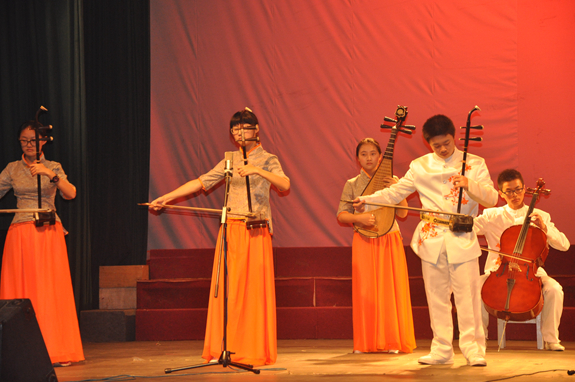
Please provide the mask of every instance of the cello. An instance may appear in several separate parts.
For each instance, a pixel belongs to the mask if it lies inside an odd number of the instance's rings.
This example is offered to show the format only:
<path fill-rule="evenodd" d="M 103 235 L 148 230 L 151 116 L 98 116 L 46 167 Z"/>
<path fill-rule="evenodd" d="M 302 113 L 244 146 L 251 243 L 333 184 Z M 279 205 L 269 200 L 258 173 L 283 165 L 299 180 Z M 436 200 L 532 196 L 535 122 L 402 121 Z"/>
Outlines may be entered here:
<path fill-rule="evenodd" d="M 538 267 L 543 266 L 548 254 L 549 249 L 545 232 L 538 227 L 530 224 L 531 220 L 530 216 L 533 211 L 535 204 L 540 194 L 549 194 L 550 190 L 543 189 L 545 182 L 540 178 L 537 182 L 537 189 L 526 188 L 526 193 L 531 193 L 533 197 L 522 225 L 514 225 L 505 230 L 501 236 L 500 241 L 502 261 L 500 267 L 489 275 L 482 288 L 482 297 L 486 309 L 491 315 L 506 321 L 525 321 L 535 318 L 541 311 L 543 307 L 543 298 L 540 278 L 535 276 Z"/>
<path fill-rule="evenodd" d="M 409 125 L 403 125 L 408 113 L 407 106 L 398 106 L 395 113 L 397 119 L 393 119 L 389 117 L 384 117 L 384 121 L 395 123 L 394 127 L 382 123 L 381 128 L 389 128 L 392 130 L 390 138 L 387 145 L 385 153 L 375 173 L 362 193 L 361 196 L 370 195 L 384 188 L 383 178 L 393 176 L 392 163 L 393 165 L 393 154 L 396 137 L 398 132 L 402 132 L 411 135 L 413 130 L 415 130 L 415 126 Z M 354 230 L 366 237 L 375 238 L 385 235 L 392 228 L 395 221 L 395 208 L 381 207 L 368 213 L 375 216 L 376 222 L 374 226 L 366 227 L 354 223 Z M 359 214 L 357 211 L 353 213 Z"/>

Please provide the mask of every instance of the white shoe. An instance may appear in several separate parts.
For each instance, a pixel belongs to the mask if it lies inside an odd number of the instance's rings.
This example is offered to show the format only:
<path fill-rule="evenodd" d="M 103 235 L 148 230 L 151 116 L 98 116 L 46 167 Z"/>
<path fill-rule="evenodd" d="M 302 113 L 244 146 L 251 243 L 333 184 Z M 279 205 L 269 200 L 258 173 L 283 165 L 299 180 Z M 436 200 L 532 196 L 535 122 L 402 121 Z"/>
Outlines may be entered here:
<path fill-rule="evenodd" d="M 565 349 L 566 348 L 558 343 L 551 343 L 545 342 L 545 348 L 546 350 L 557 351 L 564 351 Z"/>
<path fill-rule="evenodd" d="M 453 356 L 449 359 L 445 359 L 438 356 L 432 353 L 431 353 L 427 355 L 419 358 L 418 361 L 421 364 L 429 365 L 448 364 L 452 364 L 454 363 Z"/>
<path fill-rule="evenodd" d="M 467 359 L 467 364 L 471 366 L 485 366 L 487 365 L 486 361 L 484 357 L 479 355 L 474 355 Z"/>
<path fill-rule="evenodd" d="M 393 354 L 398 354 L 399 352 L 399 350 L 388 350 L 388 353 Z"/>
<path fill-rule="evenodd" d="M 356 354 L 361 354 L 364 353 L 358 350 L 354 350 L 353 353 Z"/>

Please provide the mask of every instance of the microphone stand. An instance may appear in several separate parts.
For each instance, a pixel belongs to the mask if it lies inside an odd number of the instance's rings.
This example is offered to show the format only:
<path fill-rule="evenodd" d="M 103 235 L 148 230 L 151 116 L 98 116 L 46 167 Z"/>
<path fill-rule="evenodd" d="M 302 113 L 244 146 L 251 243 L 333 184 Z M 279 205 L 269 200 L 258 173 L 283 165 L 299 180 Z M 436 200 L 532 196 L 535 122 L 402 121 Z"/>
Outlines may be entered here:
<path fill-rule="evenodd" d="M 227 332 L 228 310 L 228 301 L 227 278 L 228 274 L 227 257 L 228 250 L 227 243 L 227 219 L 228 209 L 227 205 L 228 201 L 230 182 L 232 175 L 231 158 L 226 158 L 225 177 L 225 190 L 224 203 L 222 207 L 220 245 L 219 256 L 216 279 L 216 283 L 214 291 L 214 297 L 218 299 L 219 281 L 220 270 L 222 263 L 224 267 L 223 278 L 224 318 L 223 323 L 223 350 L 217 362 L 218 363 L 206 363 L 176 368 L 167 368 L 163 371 L 167 374 L 177 371 L 206 367 L 206 366 L 221 365 L 224 367 L 232 366 L 258 374 L 261 370 L 255 369 L 250 365 L 231 361 L 231 354 L 235 354 L 227 349 Z"/>

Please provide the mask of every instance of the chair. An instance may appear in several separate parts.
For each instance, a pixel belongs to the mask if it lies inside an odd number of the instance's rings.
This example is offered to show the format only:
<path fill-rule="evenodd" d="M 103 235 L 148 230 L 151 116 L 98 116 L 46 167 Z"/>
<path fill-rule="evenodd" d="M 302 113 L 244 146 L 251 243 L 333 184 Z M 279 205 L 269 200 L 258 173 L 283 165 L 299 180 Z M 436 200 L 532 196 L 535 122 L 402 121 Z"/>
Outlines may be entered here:
<path fill-rule="evenodd" d="M 544 347 L 541 329 L 541 313 L 533 319 L 526 321 L 508 321 L 508 324 L 516 324 L 514 323 L 523 324 L 536 324 L 537 348 L 541 351 Z M 505 333 L 503 332 L 505 321 L 501 319 L 497 319 L 498 342 L 501 349 L 505 348 L 506 342 Z"/>

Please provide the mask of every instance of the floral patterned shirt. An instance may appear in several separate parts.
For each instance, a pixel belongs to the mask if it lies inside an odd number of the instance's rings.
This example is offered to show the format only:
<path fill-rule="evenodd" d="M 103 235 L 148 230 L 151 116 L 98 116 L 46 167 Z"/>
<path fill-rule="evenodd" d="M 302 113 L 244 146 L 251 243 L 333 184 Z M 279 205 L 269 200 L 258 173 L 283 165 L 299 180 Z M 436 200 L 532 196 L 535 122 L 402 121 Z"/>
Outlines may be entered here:
<path fill-rule="evenodd" d="M 422 204 L 422 208 L 434 211 L 457 212 L 459 193 L 459 188 L 454 187 L 452 181 L 454 176 L 461 173 L 464 153 L 456 148 L 452 156 L 446 159 L 441 158 L 434 153 L 427 154 L 411 162 L 409 170 L 403 178 L 389 188 L 377 192 L 370 196 L 360 198 L 370 202 L 396 204 L 417 190 Z M 413 235 L 411 245 L 414 251 L 422 260 L 435 264 L 444 244 L 449 264 L 456 264 L 464 262 L 480 256 L 481 252 L 475 232 L 451 232 L 447 226 L 439 225 L 425 221 L 421 221 Z M 472 216 L 477 216 L 479 204 L 488 207 L 496 205 L 498 197 L 485 162 L 481 157 L 468 153 L 465 175 L 468 179 L 468 190 L 464 192 L 462 199 L 461 213 Z M 449 216 L 438 213 L 438 217 L 449 220 Z"/>

